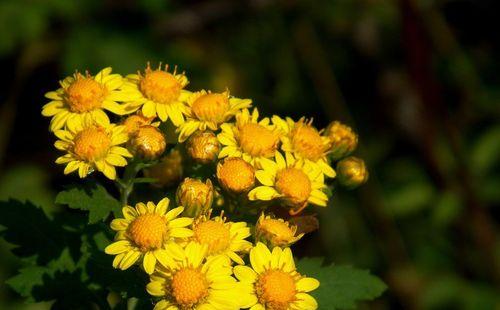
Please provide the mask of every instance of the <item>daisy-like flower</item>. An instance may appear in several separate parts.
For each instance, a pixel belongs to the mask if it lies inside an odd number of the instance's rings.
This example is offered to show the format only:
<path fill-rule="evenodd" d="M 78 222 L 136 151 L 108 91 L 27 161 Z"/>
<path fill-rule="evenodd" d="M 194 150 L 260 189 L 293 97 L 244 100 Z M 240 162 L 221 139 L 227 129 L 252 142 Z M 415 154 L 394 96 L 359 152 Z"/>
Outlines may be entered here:
<path fill-rule="evenodd" d="M 58 130 L 53 133 L 60 139 L 53 144 L 58 149 L 68 153 L 56 159 L 56 164 L 66 164 L 64 175 L 78 170 L 79 178 L 83 178 L 95 170 L 102 172 L 108 178 L 114 180 L 116 177 L 116 171 L 115 167 L 122 167 L 127 165 L 126 157 L 132 157 L 132 155 L 125 147 L 118 146 L 128 141 L 128 136 L 123 126 L 118 126 L 104 122 L 103 126 L 92 121 L 88 119 L 79 122 L 68 122 L 66 130 Z"/>
<path fill-rule="evenodd" d="M 322 172 L 314 166 L 296 160 L 292 154 L 286 152 L 286 160 L 280 152 L 276 152 L 275 161 L 266 159 L 261 162 L 263 169 L 256 171 L 256 177 L 262 185 L 255 188 L 248 193 L 249 200 L 262 200 L 266 201 L 278 198 L 284 203 L 292 208 L 291 212 L 295 214 L 301 211 L 309 203 L 323 207 L 327 205 L 328 197 L 322 190 L 325 186 Z"/>
<path fill-rule="evenodd" d="M 250 236 L 250 229 L 245 222 L 230 222 L 225 218 L 223 214 L 212 218 L 210 210 L 207 215 L 203 215 L 197 218 L 193 223 L 192 228 L 194 233 L 191 240 L 197 243 L 207 246 L 207 256 L 224 256 L 232 260 L 238 264 L 244 264 L 243 259 L 237 254 L 247 252 L 253 245 L 245 239 Z"/>
<path fill-rule="evenodd" d="M 153 273 L 158 262 L 164 266 L 168 266 L 173 263 L 173 259 L 182 255 L 182 249 L 176 242 L 176 238 L 186 238 L 192 236 L 193 232 L 188 227 L 194 219 L 185 217 L 178 218 L 178 215 L 182 213 L 184 207 L 178 207 L 168 211 L 169 202 L 169 198 L 163 198 L 156 206 L 153 202 L 141 203 L 137 203 L 135 207 L 125 206 L 122 210 L 124 218 L 118 218 L 113 220 L 110 225 L 113 230 L 117 231 L 115 242 L 109 245 L 105 249 L 106 254 L 116 255 L 113 261 L 113 267 L 125 270 L 141 259 L 145 271 L 149 274 Z"/>
<path fill-rule="evenodd" d="M 123 90 L 129 94 L 131 99 L 127 102 L 132 106 L 136 107 L 136 109 L 141 108 L 143 115 L 148 118 L 158 116 L 164 123 L 169 118 L 176 127 L 184 122 L 184 118 L 183 113 L 187 113 L 183 102 L 190 93 L 183 88 L 188 84 L 188 80 L 184 73 L 178 74 L 175 67 L 172 73 L 168 72 L 168 64 L 163 71 L 160 66 L 157 70 L 153 70 L 148 63 L 143 75 L 142 73 L 127 75 L 127 80 L 123 86 Z"/>
<path fill-rule="evenodd" d="M 327 155 L 331 146 L 329 138 L 321 135 L 321 132 L 316 129 L 312 124 L 312 120 L 307 122 L 305 118 L 301 118 L 299 121 L 295 122 L 290 118 L 283 119 L 277 116 L 273 116 L 272 121 L 285 133 L 281 138 L 282 143 L 281 148 L 284 152 L 292 152 L 298 160 L 308 162 L 318 167 L 322 171 L 324 175 L 333 178 L 336 174 L 334 170 L 328 163 Z"/>
<path fill-rule="evenodd" d="M 255 230 L 256 239 L 265 243 L 273 247 L 277 246 L 282 247 L 287 247 L 291 245 L 301 239 L 304 235 L 304 233 L 297 234 L 297 226 L 293 225 L 286 221 L 280 218 L 274 218 L 268 215 L 267 216 L 262 213 L 258 220 L 256 225 Z"/>
<path fill-rule="evenodd" d="M 230 157 L 240 157 L 255 166 L 260 168 L 260 160 L 268 158 L 272 158 L 278 148 L 281 136 L 281 132 L 275 125 L 271 124 L 269 118 L 264 118 L 258 122 L 259 113 L 256 107 L 251 114 L 247 108 L 236 114 L 236 122 L 233 124 L 229 123 L 225 123 L 221 125 L 222 132 L 217 136 L 223 147 L 219 154 L 219 158 Z"/>
<path fill-rule="evenodd" d="M 313 278 L 306 277 L 297 272 L 290 248 L 281 249 L 280 247 L 273 248 L 272 254 L 264 244 L 259 242 L 250 252 L 251 269 L 249 266 L 238 266 L 234 267 L 234 274 L 241 283 L 241 285 L 246 291 L 250 292 L 250 297 L 243 293 L 241 298 L 249 298 L 244 303 L 244 308 L 250 308 L 250 310 L 315 310 L 318 306 L 316 300 L 308 293 L 319 287 L 319 281 Z"/>
<path fill-rule="evenodd" d="M 207 258 L 207 248 L 206 246 L 190 242 L 181 252 L 181 258 L 168 264 L 165 268 L 158 268 L 158 271 L 151 276 L 151 280 L 147 287 L 148 294 L 162 298 L 154 307 L 155 310 L 211 310 L 215 309 L 234 310 L 240 309 L 242 296 L 239 284 L 232 275 L 232 268 L 229 262 L 220 256 L 216 257 Z M 244 299 L 251 299 L 248 295 Z"/>
<path fill-rule="evenodd" d="M 208 129 L 216 131 L 222 123 L 226 122 L 243 108 L 248 108 L 252 102 L 250 99 L 242 99 L 231 97 L 228 90 L 222 93 L 213 93 L 209 91 L 202 90 L 193 93 L 187 98 L 186 102 L 188 107 L 186 115 L 186 122 L 181 125 L 178 129 L 179 133 L 179 142 L 183 142 L 192 134 L 197 130 L 204 131 Z"/>
<path fill-rule="evenodd" d="M 112 69 L 109 67 L 102 70 L 93 77 L 88 72 L 84 75 L 78 72 L 60 81 L 61 88 L 47 93 L 44 96 L 52 101 L 43 106 L 42 111 L 42 115 L 48 117 L 52 117 L 50 124 L 50 130 L 55 131 L 62 128 L 67 124 L 78 122 L 90 119 L 98 123 L 103 124 L 109 123 L 109 119 L 104 109 L 118 115 L 124 115 L 133 112 L 133 108 L 117 102 L 126 100 L 127 94 L 120 90 L 123 83 L 123 78 L 118 74 L 111 74 Z"/>

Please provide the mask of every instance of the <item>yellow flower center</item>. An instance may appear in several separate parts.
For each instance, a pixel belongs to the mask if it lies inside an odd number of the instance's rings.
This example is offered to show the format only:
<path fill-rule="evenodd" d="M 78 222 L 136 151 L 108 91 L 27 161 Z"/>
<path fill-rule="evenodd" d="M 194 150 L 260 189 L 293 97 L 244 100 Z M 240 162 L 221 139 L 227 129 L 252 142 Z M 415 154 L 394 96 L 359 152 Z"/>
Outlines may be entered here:
<path fill-rule="evenodd" d="M 145 96 L 149 99 L 157 103 L 164 104 L 170 104 L 179 97 L 182 86 L 180 82 L 172 74 L 162 70 L 152 70 L 148 68 L 145 73 L 140 82 L 140 89 Z"/>
<path fill-rule="evenodd" d="M 90 77 L 83 77 L 82 75 L 78 74 L 75 81 L 65 90 L 66 100 L 68 104 L 71 111 L 77 113 L 82 113 L 90 111 L 101 107 L 103 101 L 106 94 L 106 90 L 104 86 L 100 84 Z"/>
<path fill-rule="evenodd" d="M 132 140 L 132 144 L 134 148 L 136 153 L 145 158 L 151 159 L 155 158 L 163 153 L 166 147 L 166 142 L 164 137 L 160 130 L 153 126 L 147 125 L 139 128 L 134 135 Z"/>
<path fill-rule="evenodd" d="M 135 114 L 137 115 L 132 115 L 126 118 L 123 122 L 123 124 L 125 127 L 126 132 L 130 134 L 135 132 L 142 126 L 146 125 L 150 125 L 152 119 L 139 115 Z"/>
<path fill-rule="evenodd" d="M 267 158 L 273 156 L 278 146 L 279 138 L 277 134 L 261 125 L 256 123 L 248 123 L 239 128 L 239 141 L 240 145 L 244 152 L 248 153 L 252 156 L 262 156 Z"/>
<path fill-rule="evenodd" d="M 294 232 L 286 222 L 280 221 L 276 219 L 263 219 L 259 224 L 259 230 L 260 230 L 271 237 L 273 241 L 277 243 L 288 242 L 294 238 Z"/>
<path fill-rule="evenodd" d="M 109 135 L 103 127 L 90 127 L 83 130 L 76 135 L 74 139 L 74 145 L 73 150 L 76 155 L 82 160 L 91 162 L 99 160 L 106 156 L 111 145 L 111 139 Z"/>
<path fill-rule="evenodd" d="M 234 157 L 235 158 L 229 158 L 224 161 L 222 165 L 218 166 L 217 173 L 218 178 L 223 186 L 229 190 L 238 193 L 246 191 L 253 187 L 255 180 L 255 171 L 253 167 L 242 159 Z"/>
<path fill-rule="evenodd" d="M 230 109 L 229 99 L 226 94 L 209 93 L 201 96 L 194 101 L 191 108 L 195 116 L 200 120 L 210 122 L 214 122 L 219 124 L 225 121 L 226 112 Z"/>
<path fill-rule="evenodd" d="M 256 283 L 256 291 L 259 302 L 264 305 L 266 309 L 277 310 L 284 310 L 289 309 L 289 304 L 294 301 L 296 293 L 295 279 L 290 274 L 279 270 L 269 270 L 260 275 Z"/>
<path fill-rule="evenodd" d="M 175 299 L 177 304 L 183 309 L 192 309 L 195 305 L 199 303 L 208 296 L 208 282 L 205 275 L 200 270 L 191 268 L 182 268 L 174 274 L 171 284 L 171 294 Z"/>
<path fill-rule="evenodd" d="M 292 143 L 294 150 L 304 157 L 313 161 L 316 161 L 323 157 L 326 150 L 328 146 L 324 144 L 322 137 L 316 129 L 310 125 L 298 122 L 292 132 Z"/>
<path fill-rule="evenodd" d="M 217 254 L 228 248 L 230 244 L 230 232 L 229 227 L 222 222 L 211 220 L 207 220 L 209 221 L 202 222 L 196 225 L 193 230 L 195 239 L 200 243 L 208 245 L 208 255 L 212 255 Z"/>
<path fill-rule="evenodd" d="M 165 218 L 157 214 L 144 214 L 139 216 L 129 225 L 128 229 L 128 233 L 136 245 L 144 252 L 160 248 L 163 244 L 164 239 L 167 237 L 168 233 L 167 220 L 166 222 Z"/>
<path fill-rule="evenodd" d="M 311 190 L 311 183 L 307 175 L 301 170 L 296 168 L 291 167 L 278 171 L 276 178 L 276 187 L 279 192 L 284 195 L 287 201 L 294 205 L 299 205 L 307 201 L 309 197 Z"/>

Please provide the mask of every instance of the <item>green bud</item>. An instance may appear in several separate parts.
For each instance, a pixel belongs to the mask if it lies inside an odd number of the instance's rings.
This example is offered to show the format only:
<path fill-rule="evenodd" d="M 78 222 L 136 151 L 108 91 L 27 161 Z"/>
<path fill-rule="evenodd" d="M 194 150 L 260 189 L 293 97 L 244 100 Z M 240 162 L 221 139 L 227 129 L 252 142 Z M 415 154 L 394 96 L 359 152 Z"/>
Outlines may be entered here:
<path fill-rule="evenodd" d="M 350 156 L 338 162 L 336 167 L 337 175 L 339 182 L 344 186 L 351 189 L 355 188 L 366 182 L 368 180 L 369 174 L 364 161 L 362 159 L 352 156 Z"/>

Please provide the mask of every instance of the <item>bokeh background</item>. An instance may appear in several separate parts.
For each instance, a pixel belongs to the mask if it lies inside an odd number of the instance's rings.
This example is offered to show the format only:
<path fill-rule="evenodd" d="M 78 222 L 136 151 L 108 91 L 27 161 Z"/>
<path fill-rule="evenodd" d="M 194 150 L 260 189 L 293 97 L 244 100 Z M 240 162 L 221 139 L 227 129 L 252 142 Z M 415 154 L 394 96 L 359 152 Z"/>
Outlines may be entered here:
<path fill-rule="evenodd" d="M 0 9 L 0 198 L 28 199 L 52 209 L 55 192 L 69 179 L 62 177 L 62 168 L 53 163 L 57 155 L 52 145 L 54 138 L 47 130 L 48 122 L 40 114 L 45 92 L 57 88 L 57 81 L 77 70 L 95 72 L 106 66 L 112 66 L 117 73 L 126 74 L 144 68 L 147 61 L 176 64 L 190 76 L 192 90 L 204 88 L 220 91 L 228 87 L 237 97 L 252 98 L 264 114 L 288 115 L 296 119 L 304 115 L 313 118 L 317 127 L 324 127 L 332 120 L 339 120 L 352 126 L 361 136 L 357 154 L 365 159 L 370 169 L 370 182 L 355 191 L 337 190 L 329 208 L 318 212 L 322 228 L 299 244 L 301 255 L 326 256 L 329 261 L 370 269 L 387 283 L 390 288 L 377 301 L 361 305 L 365 309 L 500 309 L 500 249 L 498 225 L 500 216 L 500 66 L 499 5 L 498 1 L 464 0 L 277 0 L 240 0 L 177 1 L 167 0 L 76 1 L 64 0 L 1 0 Z M 48 304 L 26 305 L 3 283 L 20 267 L 6 244 L 0 242 L 0 309 L 46 309 Z"/>

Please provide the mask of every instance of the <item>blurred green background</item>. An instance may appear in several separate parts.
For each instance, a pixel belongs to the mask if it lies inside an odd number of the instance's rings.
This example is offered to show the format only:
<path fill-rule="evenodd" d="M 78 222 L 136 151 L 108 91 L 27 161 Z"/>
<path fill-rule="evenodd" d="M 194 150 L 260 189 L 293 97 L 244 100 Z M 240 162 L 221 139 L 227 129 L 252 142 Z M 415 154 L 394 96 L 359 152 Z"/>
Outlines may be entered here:
<path fill-rule="evenodd" d="M 0 198 L 30 199 L 46 208 L 53 208 L 53 195 L 72 179 L 62 176 L 62 168 L 53 163 L 57 155 L 52 145 L 54 138 L 47 130 L 48 122 L 40 114 L 45 92 L 57 88 L 57 81 L 77 70 L 94 72 L 111 65 L 117 73 L 128 74 L 143 68 L 147 61 L 176 64 L 189 75 L 191 91 L 204 88 L 220 91 L 227 87 L 238 97 L 250 98 L 266 114 L 312 117 L 320 129 L 333 120 L 339 120 L 352 126 L 360 134 L 360 146 L 357 154 L 366 160 L 370 170 L 370 181 L 358 190 L 349 192 L 338 189 L 328 210 L 318 210 L 322 228 L 298 244 L 299 255 L 326 256 L 329 261 L 370 269 L 388 284 L 389 290 L 377 301 L 361 305 L 364 309 L 500 309 L 500 248 L 498 224 L 500 217 L 500 66 L 499 5 L 497 1 L 463 0 L 316 0 L 250 0 L 168 1 L 164 0 L 80 1 L 58 0 L 1 0 L 0 5 L 0 62 L 2 70 L 0 89 Z M 3 284 L 19 267 L 7 244 L 0 243 L 0 309 L 46 309 L 49 304 L 27 305 Z"/>

